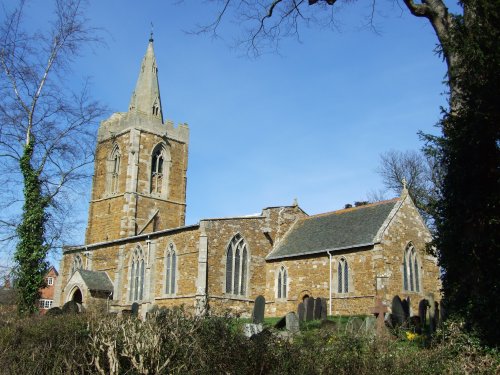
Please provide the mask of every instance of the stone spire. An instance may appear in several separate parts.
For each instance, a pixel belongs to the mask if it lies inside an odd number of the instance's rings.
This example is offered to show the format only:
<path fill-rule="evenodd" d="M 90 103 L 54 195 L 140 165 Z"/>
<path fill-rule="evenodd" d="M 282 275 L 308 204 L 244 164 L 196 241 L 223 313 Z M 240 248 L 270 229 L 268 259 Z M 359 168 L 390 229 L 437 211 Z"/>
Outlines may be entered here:
<path fill-rule="evenodd" d="M 153 46 L 153 34 L 151 33 L 146 53 L 142 61 L 141 68 L 135 89 L 130 100 L 129 111 L 146 115 L 152 119 L 156 119 L 163 123 L 163 118 L 158 79 L 158 71 Z"/>

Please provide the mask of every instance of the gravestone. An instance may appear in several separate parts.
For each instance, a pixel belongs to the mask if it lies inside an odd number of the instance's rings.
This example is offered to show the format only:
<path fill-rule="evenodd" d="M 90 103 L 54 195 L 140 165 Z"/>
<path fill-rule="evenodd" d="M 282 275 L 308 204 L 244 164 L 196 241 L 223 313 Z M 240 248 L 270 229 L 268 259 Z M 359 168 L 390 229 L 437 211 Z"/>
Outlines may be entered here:
<path fill-rule="evenodd" d="M 306 298 L 304 302 L 305 302 L 306 311 L 305 318 L 306 321 L 312 321 L 314 318 L 314 298 L 310 297 L 308 298 Z"/>
<path fill-rule="evenodd" d="M 62 308 L 62 312 L 66 314 L 77 314 L 80 312 L 80 308 L 77 302 L 76 302 L 72 300 L 65 303 Z"/>
<path fill-rule="evenodd" d="M 405 323 L 405 314 L 402 302 L 399 296 L 394 296 L 391 307 L 392 307 L 391 320 L 392 326 L 396 327 L 400 326 Z"/>
<path fill-rule="evenodd" d="M 274 328 L 279 329 L 285 328 L 286 326 L 286 316 L 284 316 L 281 318 L 275 323 Z"/>
<path fill-rule="evenodd" d="M 427 310 L 429 306 L 429 304 L 427 300 L 425 299 L 421 299 L 418 306 L 420 320 L 421 326 L 424 327 L 426 323 Z"/>
<path fill-rule="evenodd" d="M 305 306 L 303 302 L 300 302 L 297 309 L 297 313 L 299 322 L 303 322 L 305 319 Z"/>
<path fill-rule="evenodd" d="M 313 318 L 315 320 L 319 320 L 321 317 L 321 311 L 322 307 L 321 298 L 320 299 L 319 297 L 314 299 Z"/>
<path fill-rule="evenodd" d="M 377 322 L 377 318 L 374 316 L 369 316 L 365 318 L 364 323 L 364 329 L 367 334 L 373 334 L 376 332 Z"/>
<path fill-rule="evenodd" d="M 300 331 L 300 328 L 299 321 L 296 314 L 293 312 L 288 312 L 286 316 L 286 329 L 292 333 L 296 333 Z"/>
<path fill-rule="evenodd" d="M 322 321 L 328 320 L 327 319 L 327 302 L 325 298 L 322 298 L 321 301 L 321 317 L 320 317 Z"/>
<path fill-rule="evenodd" d="M 440 324 L 445 321 L 447 317 L 446 313 L 445 304 L 441 300 L 439 304 L 440 308 Z"/>
<path fill-rule="evenodd" d="M 348 325 L 350 332 L 354 334 L 358 334 L 360 331 L 363 324 L 363 320 L 358 317 L 354 317 L 349 320 Z"/>
<path fill-rule="evenodd" d="M 257 335 L 263 331 L 263 325 L 259 323 L 260 324 L 249 323 L 247 323 L 243 325 L 243 333 L 246 337 L 250 338 L 253 336 Z"/>
<path fill-rule="evenodd" d="M 139 304 L 137 302 L 133 302 L 135 303 L 132 303 L 131 308 L 131 315 L 135 317 L 139 316 L 138 315 L 139 309 Z"/>
<path fill-rule="evenodd" d="M 413 316 L 409 318 L 409 327 L 414 330 L 415 333 L 420 334 L 422 333 L 422 328 L 421 321 L 419 316 Z"/>
<path fill-rule="evenodd" d="M 440 325 L 441 317 L 441 312 L 439 307 L 439 303 L 437 302 L 435 302 L 435 316 L 434 323 L 435 329 Z"/>
<path fill-rule="evenodd" d="M 401 303 L 403 308 L 404 316 L 404 321 L 407 322 L 410 316 L 410 308 L 411 304 L 410 297 L 406 297 L 408 298 L 402 300 Z"/>
<path fill-rule="evenodd" d="M 428 313 L 427 315 L 429 327 L 429 333 L 433 333 L 435 330 L 435 325 L 436 311 L 435 307 L 434 295 L 430 292 L 427 296 L 428 301 L 429 305 L 429 308 L 427 312 Z"/>
<path fill-rule="evenodd" d="M 258 324 L 263 323 L 264 319 L 265 307 L 265 298 L 261 295 L 259 295 L 255 300 L 254 307 L 252 315 L 252 320 L 254 324 Z"/>
<path fill-rule="evenodd" d="M 49 309 L 45 315 L 50 316 L 54 316 L 61 315 L 63 313 L 61 309 L 62 308 L 57 307 L 53 307 Z"/>
<path fill-rule="evenodd" d="M 385 327 L 385 314 L 388 310 L 387 306 L 385 306 L 380 298 L 377 298 L 376 301 L 375 306 L 376 307 L 372 308 L 372 312 L 376 317 L 376 325 L 377 333 L 381 335 L 384 331 Z"/>

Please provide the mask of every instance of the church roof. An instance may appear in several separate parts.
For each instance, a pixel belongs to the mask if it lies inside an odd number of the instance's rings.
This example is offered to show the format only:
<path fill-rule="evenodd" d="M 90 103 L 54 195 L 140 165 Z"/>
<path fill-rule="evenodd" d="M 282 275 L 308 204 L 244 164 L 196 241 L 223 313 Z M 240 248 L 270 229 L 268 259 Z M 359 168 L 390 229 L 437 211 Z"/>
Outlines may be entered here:
<path fill-rule="evenodd" d="M 265 259 L 272 260 L 300 256 L 330 251 L 346 250 L 375 244 L 378 232 L 399 200 L 395 199 L 331 212 L 308 217 L 298 220 L 283 239 L 279 242 L 273 251 Z"/>
<path fill-rule="evenodd" d="M 80 269 L 79 272 L 85 284 L 89 290 L 100 291 L 113 292 L 113 285 L 106 272 L 102 272 L 92 271 Z"/>

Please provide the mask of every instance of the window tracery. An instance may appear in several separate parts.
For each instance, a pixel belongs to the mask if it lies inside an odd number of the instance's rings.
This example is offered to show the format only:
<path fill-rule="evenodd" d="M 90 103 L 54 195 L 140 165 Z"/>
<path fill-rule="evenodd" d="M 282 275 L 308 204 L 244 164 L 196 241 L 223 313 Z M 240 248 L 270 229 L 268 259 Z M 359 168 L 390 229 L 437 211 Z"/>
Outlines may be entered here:
<path fill-rule="evenodd" d="M 131 262 L 130 291 L 129 297 L 130 301 L 139 301 L 143 299 L 144 286 L 145 264 L 144 254 L 141 248 L 137 247 L 134 251 Z"/>
<path fill-rule="evenodd" d="M 236 234 L 231 241 L 226 252 L 226 278 L 225 293 L 242 296 L 246 295 L 247 289 L 248 252 L 247 245 L 241 234 Z"/>

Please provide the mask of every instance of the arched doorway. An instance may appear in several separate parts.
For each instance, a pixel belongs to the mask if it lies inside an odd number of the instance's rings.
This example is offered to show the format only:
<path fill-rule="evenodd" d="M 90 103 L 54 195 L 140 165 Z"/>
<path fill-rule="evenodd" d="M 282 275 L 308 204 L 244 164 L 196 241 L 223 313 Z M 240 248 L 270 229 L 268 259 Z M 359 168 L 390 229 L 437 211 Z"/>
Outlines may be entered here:
<path fill-rule="evenodd" d="M 71 300 L 81 305 L 82 303 L 82 294 L 80 289 L 76 287 L 72 295 Z"/>

